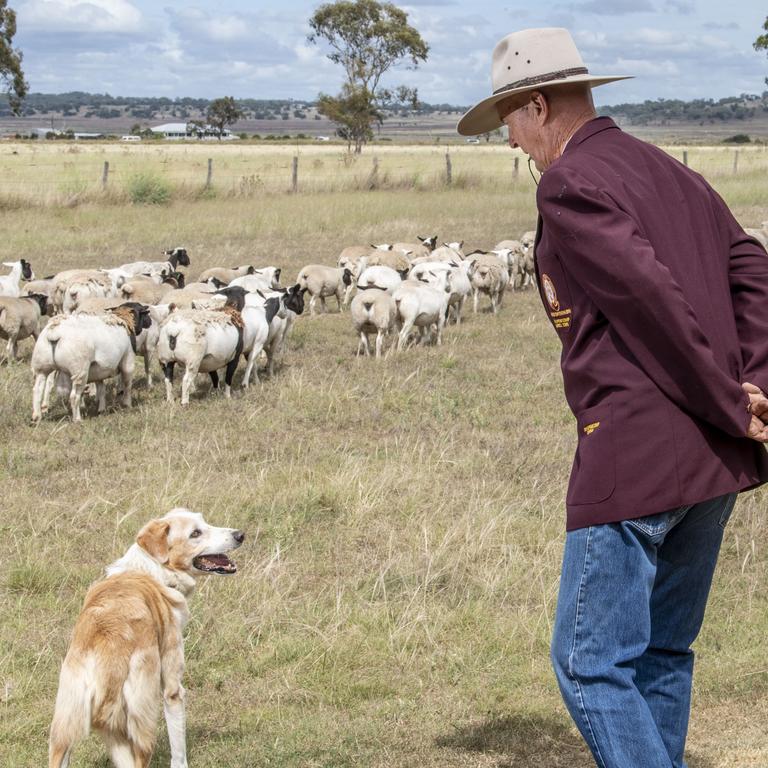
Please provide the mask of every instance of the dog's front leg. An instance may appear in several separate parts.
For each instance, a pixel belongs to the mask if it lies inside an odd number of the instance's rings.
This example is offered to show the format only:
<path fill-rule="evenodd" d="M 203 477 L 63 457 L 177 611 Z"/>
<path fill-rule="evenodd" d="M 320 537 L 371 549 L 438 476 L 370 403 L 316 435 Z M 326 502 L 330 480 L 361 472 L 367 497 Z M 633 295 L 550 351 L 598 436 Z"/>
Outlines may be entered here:
<path fill-rule="evenodd" d="M 178 644 L 168 651 L 162 661 L 164 712 L 168 734 L 171 753 L 171 768 L 188 768 L 186 753 L 185 714 L 185 691 L 181 683 L 184 666 L 183 652 L 180 635 Z"/>

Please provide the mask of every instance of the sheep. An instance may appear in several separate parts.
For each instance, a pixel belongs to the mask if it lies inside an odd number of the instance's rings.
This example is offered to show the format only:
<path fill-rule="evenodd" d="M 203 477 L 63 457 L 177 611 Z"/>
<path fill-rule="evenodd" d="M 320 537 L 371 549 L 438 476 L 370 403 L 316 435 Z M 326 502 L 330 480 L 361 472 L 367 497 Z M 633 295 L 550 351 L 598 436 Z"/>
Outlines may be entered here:
<path fill-rule="evenodd" d="M 384 339 L 395 328 L 397 320 L 397 314 L 395 302 L 391 294 L 379 289 L 368 289 L 358 292 L 352 301 L 350 311 L 351 316 L 354 327 L 360 338 L 357 351 L 358 357 L 364 349 L 365 356 L 370 356 L 370 351 L 368 335 L 376 332 L 375 358 L 381 358 Z"/>
<path fill-rule="evenodd" d="M 217 370 L 226 367 L 224 396 L 230 399 L 232 380 L 243 349 L 244 322 L 237 307 L 227 305 L 222 310 L 172 309 L 160 325 L 157 352 L 164 374 L 166 389 L 166 398 L 169 403 L 173 403 L 173 384 L 174 368 L 177 363 L 184 365 L 185 371 L 182 381 L 181 405 L 187 405 L 198 372 L 209 373 L 214 388 L 218 388 L 219 380 Z"/>
<path fill-rule="evenodd" d="M 11 268 L 11 272 L 7 275 L 0 276 L 0 296 L 4 296 L 18 298 L 20 295 L 20 282 L 23 278 L 26 282 L 35 278 L 30 265 L 24 258 L 18 261 L 14 262 L 3 262 L 3 266 Z"/>
<path fill-rule="evenodd" d="M 23 295 L 43 294 L 50 297 L 55 276 L 52 275 L 41 279 L 38 279 L 25 282 L 22 288 Z"/>
<path fill-rule="evenodd" d="M 206 283 L 192 283 L 181 289 L 170 290 L 162 296 L 162 304 L 172 304 L 179 309 L 191 309 L 193 302 L 206 299 L 213 295 L 217 289 L 212 284 Z"/>
<path fill-rule="evenodd" d="M 166 261 L 156 262 L 141 261 L 124 264 L 118 269 L 127 272 L 130 276 L 142 274 L 159 274 L 165 271 L 172 273 L 176 271 L 179 265 L 187 267 L 190 265 L 190 260 L 186 249 L 182 247 L 177 247 L 163 252 L 164 255 L 168 257 Z"/>
<path fill-rule="evenodd" d="M 242 382 L 242 388 L 248 388 L 251 380 L 257 359 L 263 350 L 269 339 L 270 328 L 274 318 L 282 311 L 285 319 L 285 309 L 282 304 L 285 294 L 281 294 L 265 299 L 263 303 L 256 301 L 246 304 L 247 294 L 240 286 L 226 287 L 217 293 L 228 301 L 242 299 L 243 306 L 241 313 L 244 325 L 243 346 L 243 353 L 247 359 L 247 363 Z"/>
<path fill-rule="evenodd" d="M 337 260 L 337 266 L 342 269 L 348 268 L 354 273 L 357 265 L 360 259 L 368 256 L 371 250 L 371 246 L 351 246 L 343 248 Z"/>
<path fill-rule="evenodd" d="M 423 256 L 427 256 L 435 250 L 437 242 L 437 235 L 427 237 L 417 236 L 419 243 L 394 243 L 389 246 L 390 250 L 403 252 L 411 259 Z"/>
<path fill-rule="evenodd" d="M 535 284 L 535 247 L 536 231 L 527 231 L 521 236 L 520 240 L 522 248 L 521 269 L 523 277 L 521 285 L 523 289 Z"/>
<path fill-rule="evenodd" d="M 296 284 L 286 289 L 280 289 L 275 291 L 250 293 L 246 297 L 246 305 L 263 306 L 270 298 L 278 298 L 280 303 L 276 313 L 270 322 L 269 335 L 263 348 L 267 358 L 267 375 L 272 378 L 277 362 L 282 356 L 284 345 L 297 316 L 303 313 L 304 307 L 304 295 L 307 290 Z"/>
<path fill-rule="evenodd" d="M 117 295 L 117 291 L 125 280 L 114 272 L 116 271 L 72 269 L 64 271 L 56 274 L 53 279 L 50 295 L 55 312 L 70 312 L 75 309 L 80 298 L 90 295 L 111 297 Z"/>
<path fill-rule="evenodd" d="M 241 286 L 251 293 L 258 290 L 267 291 L 280 289 L 279 282 L 282 269 L 270 265 L 270 267 L 255 269 L 253 273 L 236 278 L 229 283 L 230 286 Z"/>
<path fill-rule="evenodd" d="M 149 309 L 134 303 L 126 303 L 115 309 L 100 315 L 77 314 L 73 315 L 61 315 L 52 319 L 39 335 L 33 350 L 31 365 L 34 376 L 32 416 L 33 421 L 40 421 L 48 406 L 53 377 L 47 382 L 51 374 L 58 373 L 58 384 L 61 391 L 68 392 L 73 421 L 81 422 L 81 402 L 84 389 L 89 382 L 96 382 L 99 414 L 106 409 L 104 380 L 120 374 L 122 384 L 122 403 L 126 408 L 131 406 L 131 385 L 133 376 L 135 335 L 149 325 Z"/>
<path fill-rule="evenodd" d="M 415 258 L 411 261 L 411 266 L 422 264 L 428 262 L 443 262 L 453 264 L 457 266 L 462 263 L 464 257 L 461 251 L 461 245 L 464 243 L 456 243 L 452 244 L 444 244 L 433 251 L 426 256 L 422 256 Z M 455 249 L 453 245 L 459 246 Z"/>
<path fill-rule="evenodd" d="M 350 292 L 353 286 L 352 273 L 348 267 L 343 269 L 314 264 L 303 267 L 298 275 L 297 282 L 300 287 L 307 290 L 311 297 L 309 305 L 311 315 L 315 315 L 315 303 L 319 297 L 323 314 L 327 311 L 325 297 L 335 295 L 340 313 L 347 304 Z"/>
<path fill-rule="evenodd" d="M 494 254 L 478 254 L 471 262 L 468 272 L 469 277 L 474 293 L 473 312 L 477 313 L 480 292 L 489 296 L 493 313 L 496 314 L 502 302 L 504 292 L 509 282 L 509 275 L 506 265 Z"/>
<path fill-rule="evenodd" d="M 390 267 L 381 265 L 367 267 L 362 273 L 357 280 L 357 286 L 358 290 L 364 290 L 368 288 L 377 288 L 392 293 L 401 283 L 408 273 L 399 273 Z"/>
<path fill-rule="evenodd" d="M 460 324 L 462 310 L 467 297 L 473 292 L 469 276 L 469 269 L 471 265 L 470 261 L 465 261 L 457 266 L 447 262 L 423 262 L 415 266 L 412 270 L 409 279 L 440 286 L 442 282 L 442 273 L 449 276 L 450 291 L 448 305 L 449 310 L 453 309 L 453 317 L 456 324 Z"/>
<path fill-rule="evenodd" d="M 521 241 L 516 240 L 503 240 L 496 244 L 491 252 L 494 253 L 507 263 L 509 275 L 509 285 L 514 291 L 517 285 L 517 278 L 520 276 L 521 288 L 525 278 L 524 262 L 525 258 Z"/>
<path fill-rule="evenodd" d="M 0 338 L 8 340 L 7 347 L 7 358 L 13 360 L 17 359 L 17 341 L 33 336 L 36 340 L 40 332 L 40 323 L 42 316 L 47 314 L 48 308 L 48 297 L 42 294 L 33 294 L 17 298 L 13 297 L 0 297 Z"/>
<path fill-rule="evenodd" d="M 164 276 L 162 282 L 158 283 L 151 277 L 143 275 L 136 276 L 125 282 L 120 289 L 122 296 L 127 300 L 136 301 L 143 304 L 154 305 L 160 303 L 169 292 L 184 287 L 183 275 L 176 273 L 180 278 Z"/>
<path fill-rule="evenodd" d="M 436 345 L 442 344 L 442 333 L 447 313 L 450 285 L 447 273 L 443 273 L 434 285 L 412 280 L 405 281 L 393 294 L 400 328 L 397 348 L 400 352 L 406 345 L 410 331 L 415 326 L 420 328 L 422 341 L 426 340 L 432 326 L 436 325 Z"/>
<path fill-rule="evenodd" d="M 223 267 L 216 267 L 210 268 L 201 273 L 197 280 L 200 282 L 206 282 L 211 278 L 215 278 L 225 285 L 227 285 L 236 278 L 252 274 L 255 272 L 255 267 L 251 265 L 241 265 L 243 266 L 229 268 Z"/>
<path fill-rule="evenodd" d="M 411 263 L 406 253 L 398 250 L 384 249 L 380 247 L 375 247 L 366 258 L 366 265 L 373 266 L 387 266 L 399 272 L 406 272 L 410 269 Z"/>

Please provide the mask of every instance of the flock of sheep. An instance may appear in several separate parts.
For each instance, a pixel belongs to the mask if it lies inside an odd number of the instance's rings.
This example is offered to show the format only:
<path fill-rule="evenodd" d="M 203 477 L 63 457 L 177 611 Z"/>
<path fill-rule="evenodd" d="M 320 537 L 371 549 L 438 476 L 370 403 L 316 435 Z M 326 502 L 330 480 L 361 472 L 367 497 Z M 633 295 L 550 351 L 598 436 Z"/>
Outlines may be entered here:
<path fill-rule="evenodd" d="M 164 253 L 165 261 L 133 262 L 114 268 L 67 270 L 41 280 L 36 280 L 26 260 L 5 264 L 12 272 L 0 277 L 0 338 L 7 339 L 7 359 L 16 359 L 18 341 L 32 336 L 35 340 L 31 361 L 33 377 L 32 419 L 38 422 L 49 409 L 53 390 L 68 399 L 73 420 L 80 421 L 83 394 L 88 387 L 96 397 L 99 414 L 106 409 L 105 381 L 119 378 L 118 394 L 124 406 L 130 406 L 136 353 L 143 356 L 148 388 L 152 386 L 152 362 L 156 357 L 164 374 L 167 401 L 172 402 L 175 365 L 183 367 L 181 404 L 188 404 L 198 373 L 208 373 L 214 388 L 219 388 L 219 371 L 224 369 L 224 395 L 229 398 L 234 374 L 242 355 L 247 359 L 242 385 L 247 388 L 253 378 L 257 360 L 264 354 L 268 376 L 272 376 L 296 317 L 303 312 L 306 293 L 313 316 L 319 303 L 324 313 L 327 298 L 335 295 L 340 312 L 349 305 L 352 322 L 359 337 L 358 354 L 370 355 L 369 335 L 376 334 L 375 353 L 380 358 L 388 336 L 398 334 L 393 346 L 402 351 L 415 328 L 424 343 L 434 335 L 440 345 L 444 326 L 449 320 L 459 324 L 466 299 L 472 294 L 476 313 L 480 294 L 487 295 L 496 314 L 507 289 L 534 284 L 533 249 L 535 233 L 530 231 L 517 240 L 502 241 L 493 250 L 464 253 L 460 242 L 437 245 L 437 237 L 418 238 L 418 242 L 344 248 L 335 267 L 313 264 L 302 268 L 294 285 L 280 287 L 280 267 L 217 267 L 203 271 L 195 282 L 187 283 L 181 269 L 191 265 L 186 249 L 178 247 Z M 53 316 L 44 325 L 44 314 Z"/>

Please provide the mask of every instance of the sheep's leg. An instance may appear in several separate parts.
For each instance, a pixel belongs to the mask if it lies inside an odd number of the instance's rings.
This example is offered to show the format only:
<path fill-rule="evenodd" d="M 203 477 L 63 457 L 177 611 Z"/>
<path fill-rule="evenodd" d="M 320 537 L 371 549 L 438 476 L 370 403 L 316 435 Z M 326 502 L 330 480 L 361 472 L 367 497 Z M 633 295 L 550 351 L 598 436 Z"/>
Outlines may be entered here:
<path fill-rule="evenodd" d="M 42 417 L 42 411 L 41 406 L 47 378 L 46 374 L 38 373 L 35 378 L 33 390 L 32 417 L 33 421 L 40 421 Z"/>
<path fill-rule="evenodd" d="M 248 388 L 252 372 L 256 358 L 258 355 L 253 348 L 250 353 L 244 353 L 247 361 L 243 379 L 241 385 L 244 388 Z"/>
<path fill-rule="evenodd" d="M 225 384 L 224 395 L 226 399 L 230 399 L 231 395 L 231 387 L 234 375 L 238 365 L 240 356 L 239 351 L 232 360 L 227 364 L 225 372 Z"/>
<path fill-rule="evenodd" d="M 149 350 L 150 349 L 146 349 L 143 356 L 145 374 L 147 383 L 147 388 L 150 389 L 152 388 L 151 361 L 151 354 Z"/>
<path fill-rule="evenodd" d="M 174 399 L 173 394 L 173 383 L 175 362 L 169 362 L 163 365 L 163 370 L 166 389 L 166 398 L 167 402 L 172 403 Z"/>
<path fill-rule="evenodd" d="M 437 320 L 437 329 L 436 342 L 437 346 L 441 346 L 442 342 L 442 334 L 445 323 L 445 317 L 440 313 Z"/>
<path fill-rule="evenodd" d="M 195 366 L 188 363 L 182 380 L 182 388 L 181 405 L 189 405 L 190 394 L 194 389 L 195 381 L 198 371 L 199 364 Z M 211 377 L 213 382 L 215 372 L 212 372 Z M 218 386 L 218 378 L 216 375 L 216 386 Z"/>
<path fill-rule="evenodd" d="M 315 314 L 315 310 L 316 300 L 317 297 L 313 294 L 311 297 L 309 304 L 310 314 L 312 316 L 316 315 Z"/>
<path fill-rule="evenodd" d="M 42 413 L 47 413 L 50 407 L 50 400 L 52 392 L 55 386 L 58 372 L 53 370 L 47 377 L 45 387 L 42 406 Z"/>
<path fill-rule="evenodd" d="M 413 326 L 413 321 L 405 321 L 402 326 L 399 334 L 398 343 L 397 347 L 398 351 L 402 351 L 405 346 L 410 332 Z"/>
<path fill-rule="evenodd" d="M 479 295 L 479 289 L 475 288 L 473 292 L 473 313 L 476 314 L 478 313 Z"/>
<path fill-rule="evenodd" d="M 320 296 L 321 308 L 321 310 L 322 314 L 328 313 L 327 312 L 327 307 L 325 297 L 322 293 Z"/>
<path fill-rule="evenodd" d="M 339 313 L 342 313 L 344 309 L 343 303 L 344 301 L 344 290 L 340 286 L 335 295 L 337 300 L 338 308 Z"/>
<path fill-rule="evenodd" d="M 383 344 L 384 336 L 384 331 L 380 328 L 377 333 L 376 342 L 375 355 L 377 359 L 381 357 L 382 353 Z"/>
<path fill-rule="evenodd" d="M 100 381 L 96 383 L 97 407 L 97 413 L 102 414 L 106 409 L 106 389 L 104 381 Z"/>
<path fill-rule="evenodd" d="M 366 356 L 370 356 L 370 351 L 368 341 L 368 337 L 366 333 L 361 329 L 360 336 L 357 351 L 358 358 L 364 350 Z"/>
<path fill-rule="evenodd" d="M 86 383 L 85 379 L 74 379 L 73 377 L 71 384 L 70 396 L 69 396 L 73 422 L 79 422 L 82 420 L 81 411 L 82 396 L 86 387 Z"/>
<path fill-rule="evenodd" d="M 121 366 L 120 373 L 122 388 L 122 405 L 127 408 L 131 408 L 131 391 L 135 360 L 133 355 L 129 354 L 124 359 Z"/>
<path fill-rule="evenodd" d="M 220 382 L 219 378 L 218 371 L 212 371 L 208 373 L 211 381 L 212 390 L 218 391 L 219 389 Z"/>

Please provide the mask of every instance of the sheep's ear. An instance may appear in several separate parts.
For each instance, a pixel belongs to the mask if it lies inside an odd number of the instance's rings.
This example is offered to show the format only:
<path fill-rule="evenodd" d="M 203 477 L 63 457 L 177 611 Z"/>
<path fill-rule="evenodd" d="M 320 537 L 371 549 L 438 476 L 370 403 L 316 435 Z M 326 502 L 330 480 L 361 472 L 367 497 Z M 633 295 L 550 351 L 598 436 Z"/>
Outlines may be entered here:
<path fill-rule="evenodd" d="M 142 528 L 137 537 L 137 542 L 140 547 L 161 564 L 167 563 L 169 558 L 169 553 L 168 536 L 170 529 L 170 522 L 159 520 L 152 520 Z"/>
<path fill-rule="evenodd" d="M 169 311 L 169 314 L 173 312 L 177 309 L 177 305 L 175 303 L 171 303 L 168 307 Z"/>
<path fill-rule="evenodd" d="M 249 275 L 250 275 L 254 274 L 255 270 L 255 267 L 251 266 L 248 266 L 247 273 Z"/>

